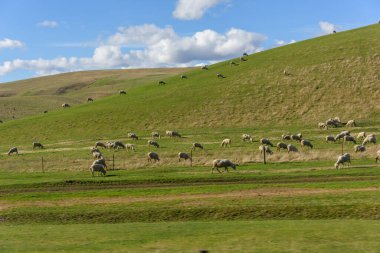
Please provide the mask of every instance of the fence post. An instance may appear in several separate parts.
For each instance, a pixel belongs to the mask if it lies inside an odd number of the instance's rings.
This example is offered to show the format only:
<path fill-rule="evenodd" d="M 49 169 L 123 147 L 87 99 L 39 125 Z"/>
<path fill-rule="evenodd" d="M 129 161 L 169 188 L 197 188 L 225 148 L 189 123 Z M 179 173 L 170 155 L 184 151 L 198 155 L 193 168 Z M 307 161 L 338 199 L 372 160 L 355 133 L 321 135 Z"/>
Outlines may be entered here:
<path fill-rule="evenodd" d="M 112 166 L 112 170 L 114 170 L 115 156 L 113 152 Z"/>
<path fill-rule="evenodd" d="M 41 160 L 41 167 L 43 174 L 44 172 L 44 160 L 42 155 Z"/>
<path fill-rule="evenodd" d="M 192 163 L 193 155 L 192 151 L 193 151 L 191 148 L 190 155 L 190 163 L 191 161 L 190 165 L 192 168 Z"/>
<path fill-rule="evenodd" d="M 264 145 L 263 148 L 264 146 L 263 151 L 263 161 L 265 165 L 266 163 L 266 149 Z"/>

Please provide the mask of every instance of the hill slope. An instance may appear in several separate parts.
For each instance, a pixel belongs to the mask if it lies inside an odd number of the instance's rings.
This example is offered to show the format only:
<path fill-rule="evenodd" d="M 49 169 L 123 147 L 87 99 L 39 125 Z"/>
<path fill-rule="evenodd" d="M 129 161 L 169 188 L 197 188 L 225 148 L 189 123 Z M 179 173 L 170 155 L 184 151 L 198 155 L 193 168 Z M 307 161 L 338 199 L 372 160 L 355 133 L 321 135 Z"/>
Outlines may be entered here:
<path fill-rule="evenodd" d="M 321 37 L 269 50 L 249 56 L 246 61 L 241 62 L 237 59 L 238 66 L 231 66 L 228 61 L 210 66 L 209 70 L 198 69 L 187 72 L 188 79 L 180 79 L 178 75 L 164 80 L 167 84 L 159 87 L 153 80 L 146 85 L 133 87 L 125 97 L 115 95 L 87 104 L 25 119 L 12 121 L 0 126 L 0 137 L 15 143 L 33 139 L 42 140 L 57 140 L 83 138 L 99 138 L 103 136 L 125 136 L 128 131 L 151 130 L 228 127 L 247 127 L 299 125 L 313 125 L 330 117 L 339 116 L 344 120 L 354 118 L 362 125 L 380 121 L 379 87 L 380 45 L 380 25 L 377 24 L 362 28 Z M 217 78 L 216 73 L 222 73 L 226 78 Z M 285 69 L 290 75 L 283 75 Z M 17 129 L 17 135 L 13 135 Z"/>

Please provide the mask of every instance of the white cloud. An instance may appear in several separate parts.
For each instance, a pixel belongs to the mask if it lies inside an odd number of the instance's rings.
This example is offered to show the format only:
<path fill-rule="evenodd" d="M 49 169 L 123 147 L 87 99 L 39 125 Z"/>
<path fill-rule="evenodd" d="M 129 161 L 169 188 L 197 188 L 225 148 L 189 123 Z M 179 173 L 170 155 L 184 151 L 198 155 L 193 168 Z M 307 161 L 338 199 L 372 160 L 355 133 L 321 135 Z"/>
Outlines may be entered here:
<path fill-rule="evenodd" d="M 0 40 L 0 49 L 7 48 L 14 48 L 23 47 L 24 45 L 21 41 L 9 39 L 10 38 L 6 38 L 2 40 Z"/>
<path fill-rule="evenodd" d="M 173 12 L 173 17 L 178 18 L 176 19 L 188 20 L 199 19 L 204 15 L 206 11 L 221 2 L 221 0 L 178 0 L 176 7 L 176 8 Z"/>
<path fill-rule="evenodd" d="M 319 24 L 320 28 L 324 34 L 330 34 L 337 30 L 338 26 L 335 25 L 326 21 L 320 21 Z"/>
<path fill-rule="evenodd" d="M 37 26 L 49 28 L 54 28 L 58 26 L 59 25 L 57 21 L 49 20 L 45 20 L 43 21 L 38 23 Z"/>
<path fill-rule="evenodd" d="M 69 58 L 63 57 L 49 60 L 45 59 L 25 60 L 18 59 L 11 61 L 7 61 L 0 65 L 0 76 L 19 69 L 25 69 L 34 71 L 39 75 L 88 69 L 119 68 L 164 67 L 187 66 L 193 66 L 201 62 L 205 62 L 209 63 L 239 56 L 244 52 L 251 53 L 262 51 L 261 44 L 267 38 L 263 35 L 246 31 L 241 29 L 233 28 L 224 33 L 219 33 L 213 30 L 209 29 L 197 32 L 190 36 L 180 36 L 174 31 L 172 27 L 167 27 L 161 28 L 150 24 L 146 25 L 119 28 L 118 32 L 108 38 L 103 44 L 95 49 L 91 57 L 73 57 Z M 137 44 L 142 48 L 133 48 Z"/>
<path fill-rule="evenodd" d="M 287 42 L 283 40 L 275 40 L 276 47 L 277 46 L 281 46 L 291 44 L 296 42 L 297 41 L 293 39 L 291 40 L 288 42 Z"/>

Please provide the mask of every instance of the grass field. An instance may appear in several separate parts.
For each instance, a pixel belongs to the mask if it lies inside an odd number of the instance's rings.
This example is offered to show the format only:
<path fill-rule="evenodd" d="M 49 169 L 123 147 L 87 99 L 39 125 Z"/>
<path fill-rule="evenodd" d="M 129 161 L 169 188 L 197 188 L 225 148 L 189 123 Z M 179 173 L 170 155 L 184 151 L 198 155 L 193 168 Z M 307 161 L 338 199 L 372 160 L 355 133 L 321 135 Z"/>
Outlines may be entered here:
<path fill-rule="evenodd" d="M 209 70 L 188 70 L 186 80 L 179 79 L 180 70 L 168 73 L 164 87 L 156 85 L 162 76 L 142 76 L 131 82 L 121 77 L 103 77 L 92 83 L 92 91 L 104 94 L 114 89 L 129 88 L 126 96 L 112 95 L 84 104 L 6 122 L 0 126 L 0 252 L 55 252 L 59 251 L 84 252 L 197 252 L 201 249 L 218 252 L 378 252 L 380 231 L 380 171 L 375 159 L 379 144 L 368 144 L 364 153 L 353 153 L 354 143 L 325 143 L 325 135 L 335 135 L 343 130 L 350 130 L 353 136 L 362 131 L 379 135 L 378 73 L 379 25 L 317 38 L 248 56 L 248 60 L 232 67 L 226 62 L 211 65 Z M 89 150 L 96 141 L 118 140 L 136 145 L 136 151 L 101 150 L 109 165 L 106 176 L 92 177 L 88 169 L 93 160 Z M 267 164 L 263 164 L 263 157 L 258 150 L 260 138 L 269 138 L 275 146 L 284 133 L 300 133 L 314 144 L 314 149 L 302 148 L 299 143 L 288 141 L 297 146 L 300 152 L 288 154 L 273 147 L 274 155 L 267 155 Z M 354 118 L 359 126 L 354 128 L 341 127 L 322 130 L 317 127 L 318 122 L 339 115 L 343 121 Z M 239 164 L 236 171 L 210 174 L 212 159 L 227 158 Z M 164 136 L 158 140 L 160 148 L 147 146 L 152 129 L 163 133 L 168 129 L 180 131 L 182 138 L 171 138 Z M 193 141 L 203 143 L 205 150 L 192 151 L 193 162 L 178 161 L 177 152 L 190 152 Z M 336 170 L 333 165 L 342 151 L 351 153 L 352 166 Z M 151 150 L 160 154 L 161 162 L 149 163 L 146 156 Z M 87 94 L 82 88 L 70 90 L 72 100 Z M 219 145 L 224 138 L 232 138 L 232 147 L 223 148 Z M 6 152 L 13 146 L 18 146 L 19 155 L 8 156 Z M 27 91 L 37 98 L 47 98 L 38 89 Z M 244 133 L 252 134 L 253 142 L 243 142 L 240 137 Z M 33 150 L 32 141 L 41 141 L 46 148 Z M 136 132 L 139 140 L 128 139 L 128 132 Z M 37 107 L 51 102 L 41 99 L 35 102 Z M 219 80 L 214 75 L 220 71 L 227 77 Z M 62 82 L 58 87 L 74 87 L 70 83 Z M 284 68 L 291 72 L 290 76 L 282 75 Z M 72 78 L 79 78 L 81 73 L 72 74 Z"/>

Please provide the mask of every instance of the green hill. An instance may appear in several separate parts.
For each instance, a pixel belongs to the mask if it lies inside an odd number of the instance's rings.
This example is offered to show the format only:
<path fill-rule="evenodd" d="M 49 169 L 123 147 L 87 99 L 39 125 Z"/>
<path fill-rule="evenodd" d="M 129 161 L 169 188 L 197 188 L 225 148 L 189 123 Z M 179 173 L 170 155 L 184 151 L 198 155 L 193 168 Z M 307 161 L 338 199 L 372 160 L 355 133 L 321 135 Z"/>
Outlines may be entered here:
<path fill-rule="evenodd" d="M 8 143 L 20 143 L 34 139 L 41 140 L 91 139 L 104 137 L 125 136 L 128 131 L 140 131 L 173 129 L 216 128 L 241 128 L 269 126 L 288 126 L 315 125 L 319 122 L 338 115 L 342 120 L 355 119 L 361 126 L 380 121 L 380 105 L 378 101 L 380 94 L 379 68 L 380 64 L 380 25 L 376 24 L 367 27 L 320 37 L 250 55 L 246 61 L 232 60 L 240 65 L 231 66 L 228 61 L 212 65 L 206 70 L 197 69 L 186 72 L 188 79 L 180 79 L 179 74 L 165 79 L 166 85 L 158 86 L 156 82 L 163 77 L 153 77 L 142 85 L 136 85 L 130 88 L 126 96 L 112 95 L 94 102 L 4 123 L 0 127 L 0 137 Z M 128 87 L 128 81 L 120 83 L 119 88 Z M 217 73 L 223 74 L 226 78 L 216 78 Z M 112 84 L 116 80 L 109 76 L 108 82 Z M 285 76 L 284 69 L 290 74 Z M 108 83 L 103 87 L 108 90 Z"/>

